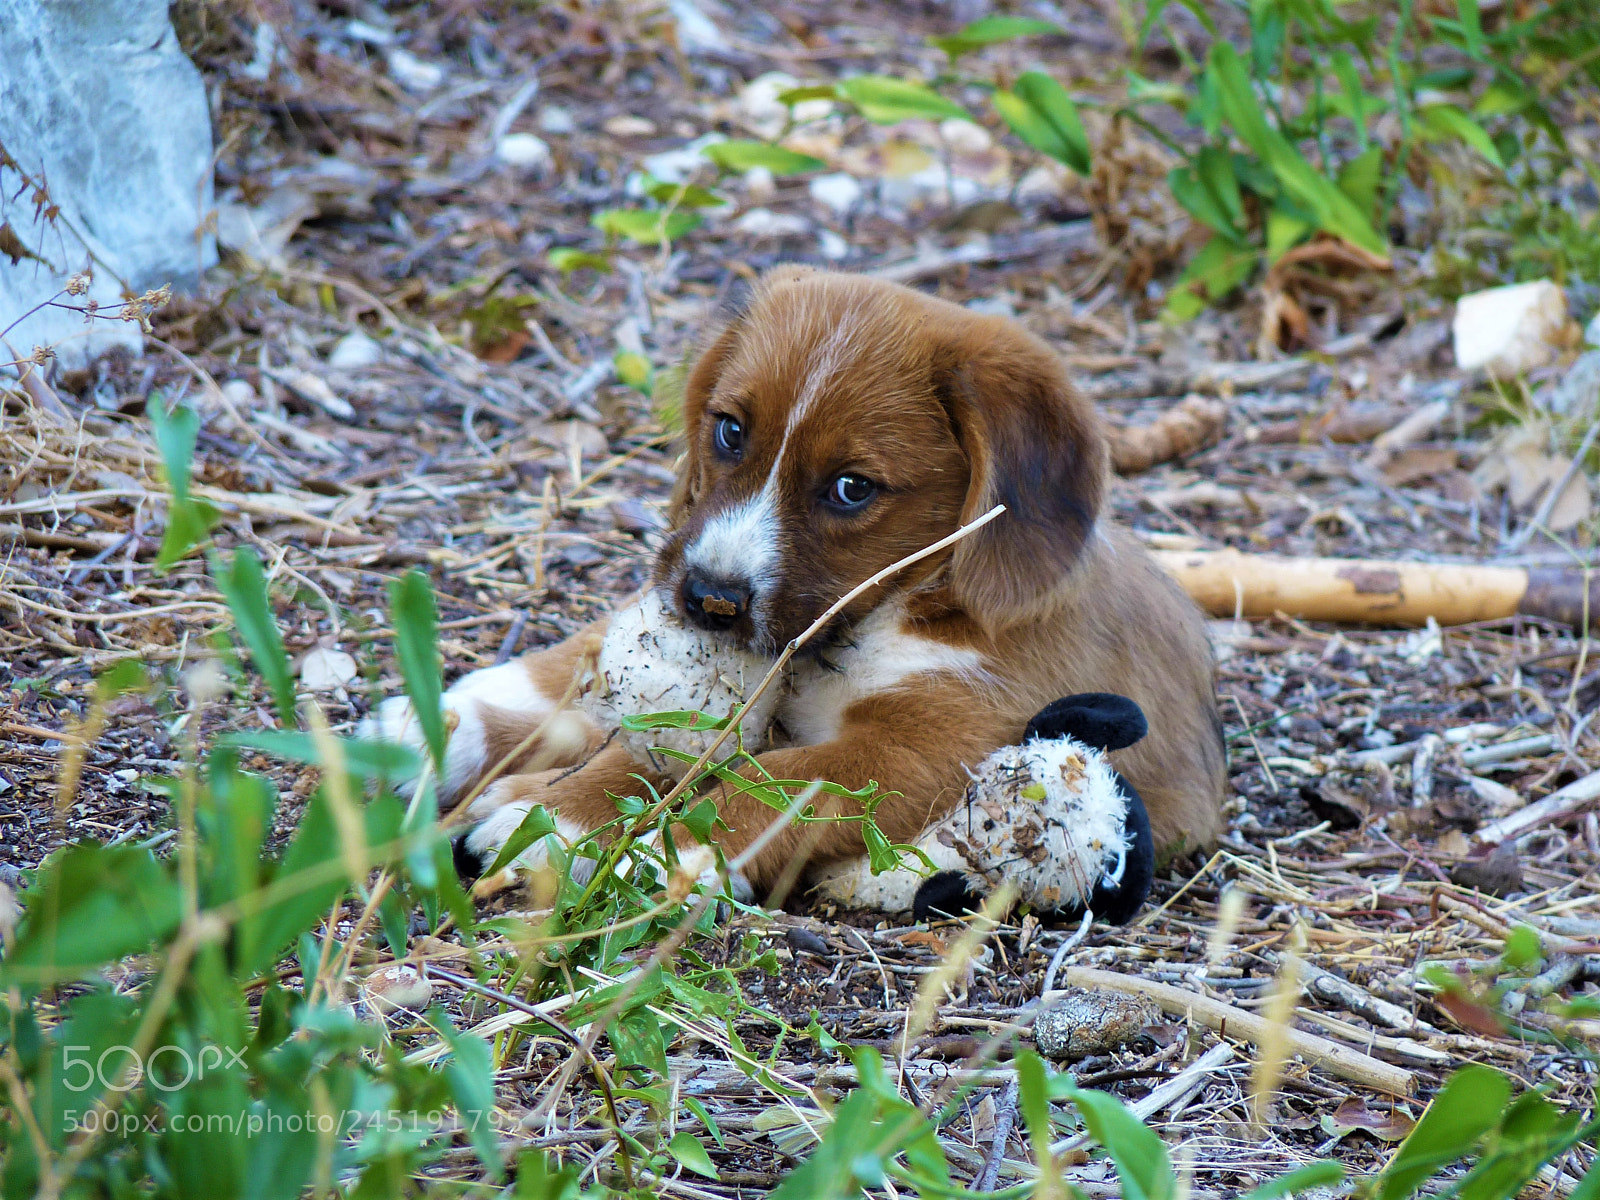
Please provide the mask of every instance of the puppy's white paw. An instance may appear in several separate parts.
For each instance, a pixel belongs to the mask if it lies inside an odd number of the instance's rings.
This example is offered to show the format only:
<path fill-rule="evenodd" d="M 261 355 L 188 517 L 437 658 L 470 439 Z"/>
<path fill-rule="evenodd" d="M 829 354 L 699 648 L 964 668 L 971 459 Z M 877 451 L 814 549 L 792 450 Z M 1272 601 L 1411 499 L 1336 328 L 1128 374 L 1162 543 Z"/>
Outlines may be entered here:
<path fill-rule="evenodd" d="M 485 736 L 476 704 L 447 693 L 443 699 L 444 712 L 456 714 L 455 728 L 447 736 L 444 770 L 438 782 L 437 793 L 441 807 L 449 808 L 464 790 L 485 768 Z M 408 696 L 393 696 L 382 701 L 358 727 L 357 736 L 363 739 L 390 742 L 410 748 L 422 759 L 426 759 L 428 751 L 423 731 Z M 396 782 L 395 789 L 401 796 L 409 796 L 417 781 L 413 778 Z"/>
<path fill-rule="evenodd" d="M 448 808 L 477 781 L 489 766 L 482 706 L 537 718 L 549 713 L 553 703 L 536 688 L 524 663 L 515 661 L 470 673 L 457 680 L 441 699 L 444 712 L 455 714 L 455 727 L 448 737 L 444 766 L 437 790 L 441 807 Z M 407 696 L 394 696 L 383 701 L 362 723 L 357 736 L 402 744 L 425 756 L 426 746 L 422 730 Z M 589 730 L 587 721 L 576 713 L 571 720 L 554 721 L 545 738 L 570 752 L 572 743 L 581 748 Z M 402 794 L 408 794 L 411 784 L 403 785 Z"/>
<path fill-rule="evenodd" d="M 504 782 L 497 782 L 485 790 L 468 811 L 489 813 L 471 829 L 464 839 L 466 850 L 486 868 L 491 865 L 535 805 L 529 801 L 505 801 L 503 797 Z M 507 869 L 536 871 L 549 865 L 549 847 L 548 837 L 538 839 L 519 854 Z M 557 817 L 556 836 L 569 845 L 582 838 L 585 832 L 581 827 Z M 572 861 L 571 873 L 575 881 L 586 884 L 591 877 L 596 863 L 590 858 L 577 858 Z"/>

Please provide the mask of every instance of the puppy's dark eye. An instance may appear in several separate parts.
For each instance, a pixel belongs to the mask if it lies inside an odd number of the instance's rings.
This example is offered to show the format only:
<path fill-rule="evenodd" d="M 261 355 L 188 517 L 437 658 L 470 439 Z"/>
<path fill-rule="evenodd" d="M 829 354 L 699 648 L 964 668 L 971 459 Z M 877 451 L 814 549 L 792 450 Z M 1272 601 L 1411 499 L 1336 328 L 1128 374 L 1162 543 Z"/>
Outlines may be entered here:
<path fill-rule="evenodd" d="M 724 415 L 716 417 L 713 432 L 714 446 L 719 455 L 725 458 L 736 460 L 743 456 L 745 432 L 741 422 L 735 417 Z"/>
<path fill-rule="evenodd" d="M 836 508 L 848 510 L 857 510 L 865 506 L 877 494 L 878 488 L 877 483 L 858 475 L 845 474 L 836 478 L 829 487 L 826 497 L 828 502 Z"/>

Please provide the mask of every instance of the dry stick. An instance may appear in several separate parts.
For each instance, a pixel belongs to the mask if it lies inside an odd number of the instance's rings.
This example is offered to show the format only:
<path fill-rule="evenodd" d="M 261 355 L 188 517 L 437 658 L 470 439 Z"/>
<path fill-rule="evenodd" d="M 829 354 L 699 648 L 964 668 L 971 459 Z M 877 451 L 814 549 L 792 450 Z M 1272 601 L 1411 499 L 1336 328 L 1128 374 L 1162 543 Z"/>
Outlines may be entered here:
<path fill-rule="evenodd" d="M 1211 1049 L 1177 1075 L 1161 1084 L 1144 1097 L 1128 1106 L 1134 1115 L 1142 1121 L 1165 1109 L 1186 1100 L 1206 1082 L 1207 1078 L 1229 1062 L 1234 1054 L 1233 1046 L 1225 1041 Z M 1068 1138 L 1051 1146 L 1051 1155 L 1058 1155 L 1081 1146 L 1090 1139 L 1090 1135 L 1083 1133 Z"/>
<path fill-rule="evenodd" d="M 1170 1015 L 1188 1015 L 1206 1027 L 1261 1044 L 1270 1024 L 1263 1016 L 1179 987 L 1100 969 L 1067 967 L 1066 982 L 1069 986 L 1108 989 L 1149 998 Z M 1332 1074 L 1393 1095 L 1409 1095 L 1415 1090 L 1415 1079 L 1412 1073 L 1330 1040 L 1292 1029 L 1287 1031 L 1289 1050 L 1322 1063 Z"/>
<path fill-rule="evenodd" d="M 1480 845 L 1495 845 L 1518 836 L 1544 824 L 1569 817 L 1600 796 L 1600 772 L 1593 772 L 1563 787 L 1540 800 L 1503 818 L 1483 826 L 1472 835 L 1473 842 Z"/>

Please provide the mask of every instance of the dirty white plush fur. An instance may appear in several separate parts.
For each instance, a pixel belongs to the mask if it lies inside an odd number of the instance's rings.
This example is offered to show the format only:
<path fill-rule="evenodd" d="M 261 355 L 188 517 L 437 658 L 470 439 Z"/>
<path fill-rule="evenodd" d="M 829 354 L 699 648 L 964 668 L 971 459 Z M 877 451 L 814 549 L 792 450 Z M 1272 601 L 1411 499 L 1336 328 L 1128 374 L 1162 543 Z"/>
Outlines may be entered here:
<path fill-rule="evenodd" d="M 1045 911 L 1083 905 L 1103 878 L 1119 882 L 1129 845 L 1124 826 L 1128 803 L 1104 754 L 1071 738 L 1035 739 L 1018 746 L 1006 746 L 989 755 L 974 773 L 963 803 L 924 833 L 915 845 L 941 870 L 962 871 L 972 891 L 987 895 L 1007 880 L 1020 889 L 1019 901 Z M 925 875 L 913 857 L 901 868 L 873 876 L 866 856 L 825 869 L 817 883 L 816 892 L 842 906 L 896 912 L 909 911 Z"/>
<path fill-rule="evenodd" d="M 579 696 L 579 707 L 604 730 L 618 729 L 617 739 L 639 761 L 680 778 L 688 765 L 665 755 L 650 753 L 652 747 L 665 747 L 699 757 L 719 735 L 717 730 L 658 729 L 635 732 L 621 728 L 622 717 L 658 712 L 699 711 L 720 719 L 729 715 L 755 689 L 771 663 L 680 621 L 657 589 L 651 589 L 633 604 L 617 612 L 610 620 L 595 675 Z M 760 750 L 781 691 L 775 682 L 740 723 L 746 749 Z M 734 745 L 731 737 L 723 746 L 730 753 Z"/>

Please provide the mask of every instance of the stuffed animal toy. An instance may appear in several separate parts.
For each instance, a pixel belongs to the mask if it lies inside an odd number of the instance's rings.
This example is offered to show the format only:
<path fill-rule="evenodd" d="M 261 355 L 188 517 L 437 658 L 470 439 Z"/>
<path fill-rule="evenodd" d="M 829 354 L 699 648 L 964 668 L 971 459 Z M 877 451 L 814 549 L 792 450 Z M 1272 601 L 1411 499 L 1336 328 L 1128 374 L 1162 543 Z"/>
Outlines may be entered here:
<path fill-rule="evenodd" d="M 821 896 L 847 907 L 911 913 L 920 921 L 939 915 L 958 916 L 1007 880 L 1019 889 L 1018 902 L 1067 917 L 1088 910 L 1109 923 L 1125 923 L 1143 903 L 1154 875 L 1154 847 L 1148 816 L 1138 794 L 1110 764 L 1105 754 L 1137 742 L 1148 731 L 1143 713 L 1133 701 L 1115 694 L 1089 693 L 1065 697 L 1044 708 L 1027 726 L 1023 744 L 997 749 L 974 772 L 963 804 L 926 831 L 915 845 L 937 868 L 928 876 L 904 866 L 873 876 L 865 857 L 824 870 L 815 887 Z"/>
<path fill-rule="evenodd" d="M 660 746 L 699 757 L 715 740 L 720 730 L 663 728 L 635 732 L 622 726 L 622 718 L 646 713 L 699 712 L 725 719 L 757 687 L 772 661 L 719 642 L 711 635 L 683 623 L 670 609 L 659 591 L 653 588 L 612 617 L 600 649 L 596 669 L 578 696 L 578 705 L 603 731 L 618 730 L 616 737 L 641 764 L 680 778 L 690 764 L 652 750 Z M 783 690 L 776 679 L 740 722 L 744 746 L 753 753 L 765 747 L 769 724 Z M 723 746 L 730 752 L 735 745 L 730 738 Z"/>
<path fill-rule="evenodd" d="M 1028 724 L 1022 745 L 1002 747 L 979 765 L 962 805 L 926 831 L 916 845 L 937 868 L 929 877 L 905 866 L 873 877 L 865 857 L 826 868 L 816 887 L 822 896 L 848 907 L 914 913 L 918 920 L 939 914 L 960 915 L 1006 878 L 1019 885 L 1022 900 L 1038 910 L 1071 913 L 1090 907 L 1099 918 L 1122 923 L 1142 904 L 1153 876 L 1153 841 L 1143 802 L 1106 760 L 1106 753 L 1134 743 L 1146 734 L 1145 718 L 1133 700 L 1094 692 L 1052 702 Z M 592 673 L 583 682 L 576 704 L 600 729 L 616 736 L 640 763 L 681 777 L 688 764 L 654 751 L 659 746 L 698 756 L 718 734 L 716 730 L 661 728 L 636 732 L 622 727 L 623 717 L 665 711 L 697 711 L 727 717 L 758 685 L 771 663 L 683 623 L 653 588 L 612 616 Z M 776 680 L 740 723 L 745 748 L 762 750 L 785 688 Z M 465 840 L 473 853 L 493 858 L 495 838 L 473 838 L 489 834 L 492 820 Z"/>

